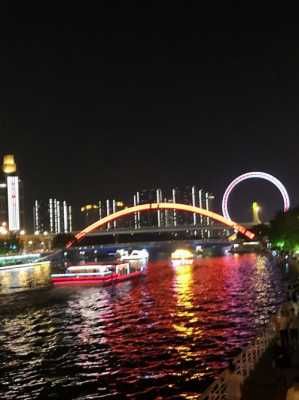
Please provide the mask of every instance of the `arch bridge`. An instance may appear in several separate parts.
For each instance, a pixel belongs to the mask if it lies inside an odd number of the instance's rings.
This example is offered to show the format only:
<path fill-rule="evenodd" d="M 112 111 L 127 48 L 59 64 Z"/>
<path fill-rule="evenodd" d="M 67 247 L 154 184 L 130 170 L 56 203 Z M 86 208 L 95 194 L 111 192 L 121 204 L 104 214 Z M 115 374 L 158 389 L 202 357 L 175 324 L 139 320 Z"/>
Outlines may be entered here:
<path fill-rule="evenodd" d="M 255 235 L 249 230 L 245 227 L 229 219 L 225 218 L 221 215 L 211 211 L 205 209 L 184 204 L 174 203 L 149 203 L 132 207 L 116 212 L 105 217 L 90 225 L 76 235 L 74 240 L 69 242 L 66 247 L 69 248 L 73 245 L 77 243 L 81 240 L 88 234 L 114 221 L 124 217 L 132 215 L 136 213 L 152 211 L 167 210 L 179 211 L 186 212 L 199 215 L 210 218 L 240 233 L 245 237 L 249 239 L 253 239 Z"/>

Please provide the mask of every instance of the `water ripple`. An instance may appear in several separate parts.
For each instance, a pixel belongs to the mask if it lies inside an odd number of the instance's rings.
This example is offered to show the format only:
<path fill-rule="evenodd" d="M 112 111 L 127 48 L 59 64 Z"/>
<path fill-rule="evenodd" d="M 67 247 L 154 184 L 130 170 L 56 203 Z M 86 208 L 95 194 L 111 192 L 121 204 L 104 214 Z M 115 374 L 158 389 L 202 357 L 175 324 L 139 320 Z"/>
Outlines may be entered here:
<path fill-rule="evenodd" d="M 252 339 L 261 325 L 267 321 L 282 299 L 280 272 L 270 265 L 264 257 L 251 256 L 202 259 L 193 266 L 173 267 L 167 263 L 153 263 L 148 266 L 146 279 L 120 283 L 113 292 L 109 287 L 71 288 L 48 288 L 30 292 L 13 294 L 0 297 L 0 314 L 2 322 L 0 330 L 0 397 L 7 399 L 114 399 L 200 399 L 200 394 L 218 372 L 224 368 L 228 359 L 233 356 Z"/>

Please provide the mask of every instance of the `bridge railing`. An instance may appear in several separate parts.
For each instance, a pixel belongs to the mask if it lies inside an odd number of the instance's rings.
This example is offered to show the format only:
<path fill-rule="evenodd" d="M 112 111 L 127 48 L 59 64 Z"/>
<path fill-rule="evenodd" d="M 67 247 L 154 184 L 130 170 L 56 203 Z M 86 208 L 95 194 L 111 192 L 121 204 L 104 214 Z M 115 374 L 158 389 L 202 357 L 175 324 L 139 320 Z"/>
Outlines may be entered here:
<path fill-rule="evenodd" d="M 236 367 L 236 373 L 242 377 L 243 382 L 249 377 L 251 373 L 255 368 L 260 359 L 274 339 L 276 334 L 274 324 L 272 319 L 267 326 L 261 332 L 249 346 L 245 349 L 235 358 L 234 363 Z M 201 396 L 201 400 L 223 400 L 227 399 L 226 395 L 226 391 L 225 372 L 223 372 L 206 390 Z"/>

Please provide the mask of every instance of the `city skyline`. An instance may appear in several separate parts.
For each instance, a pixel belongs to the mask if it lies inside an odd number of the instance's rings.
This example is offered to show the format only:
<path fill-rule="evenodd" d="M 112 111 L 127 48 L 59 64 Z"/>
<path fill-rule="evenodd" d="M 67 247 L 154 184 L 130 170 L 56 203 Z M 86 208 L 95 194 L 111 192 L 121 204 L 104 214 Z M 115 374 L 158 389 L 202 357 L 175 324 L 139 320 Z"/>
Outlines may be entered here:
<path fill-rule="evenodd" d="M 45 201 L 35 199 L 33 207 L 33 232 L 65 233 L 82 229 L 100 219 L 123 209 L 138 205 L 159 202 L 188 204 L 209 210 L 213 210 L 214 195 L 194 185 L 192 187 L 170 188 L 155 188 L 134 192 L 136 193 L 127 193 L 126 200 L 113 198 L 105 198 L 82 205 L 79 210 L 75 209 L 65 201 L 58 200 L 54 198 L 49 198 Z M 199 222 L 203 223 L 203 217 L 199 219 L 191 214 L 187 217 L 181 214 L 171 213 L 171 215 L 162 214 L 155 212 L 141 217 L 140 214 L 135 213 L 135 219 L 122 221 L 121 225 L 126 226 L 130 223 L 134 229 L 146 226 L 154 226 L 189 225 L 195 225 Z M 116 228 L 116 222 L 107 228 Z M 73 211 L 75 211 L 75 222 L 73 225 Z"/>
<path fill-rule="evenodd" d="M 242 175 L 243 179 L 239 181 L 240 177 L 236 178 L 233 182 L 238 182 L 235 189 L 231 190 L 228 208 L 232 213 L 232 218 L 236 221 L 251 222 L 252 213 L 252 204 L 259 198 L 260 206 L 260 214 L 262 221 L 266 222 L 271 220 L 277 212 L 283 209 L 281 205 L 283 199 L 285 207 L 286 205 L 284 195 L 277 190 L 282 183 L 278 181 L 278 186 L 273 185 L 273 180 L 277 179 L 271 175 L 259 172 L 255 173 L 251 172 L 251 174 Z M 84 209 L 84 203 L 101 203 L 99 217 L 112 213 L 117 210 L 116 204 L 119 200 L 123 205 L 129 206 L 154 202 L 170 201 L 174 202 L 176 196 L 172 191 L 178 191 L 178 196 L 182 199 L 178 202 L 185 204 L 191 204 L 195 205 L 197 196 L 192 195 L 193 187 L 195 191 L 196 186 L 192 185 L 186 185 L 179 187 L 172 187 L 168 186 L 164 187 L 138 190 L 133 193 L 125 192 L 122 198 L 109 197 L 102 194 L 103 198 L 93 199 L 82 198 L 76 203 L 75 207 L 68 205 L 67 210 L 70 208 L 75 217 L 75 229 L 83 228 L 82 221 L 82 206 Z M 23 218 L 23 227 L 30 231 L 37 232 L 42 230 L 59 233 L 64 231 L 68 232 L 68 220 L 72 220 L 65 208 L 66 200 L 58 201 L 58 208 L 56 213 L 56 204 L 53 210 L 55 209 L 55 230 L 53 224 L 54 213 L 51 217 L 46 210 L 50 210 L 49 202 L 53 201 L 56 202 L 55 196 L 52 192 L 47 199 L 41 198 L 35 198 L 34 203 L 30 205 L 30 211 L 22 208 Z M 219 205 L 221 201 L 226 196 L 217 199 L 211 191 L 205 191 L 213 200 L 213 209 L 219 212 Z M 272 190 L 272 207 L 275 211 L 271 216 L 267 201 Z M 4 155 L 4 161 L 3 168 L 5 171 L 5 162 L 6 158 L 15 160 L 13 155 Z M 244 177 L 248 175 L 255 175 L 253 182 Z M 5 205 L 1 205 L 1 212 L 5 214 L 7 211 Z M 236 217 L 238 210 L 240 215 L 244 215 L 247 217 L 242 219 Z M 236 206 L 238 199 L 243 209 L 239 210 Z M 43 210 L 41 217 L 38 216 L 38 210 L 41 206 Z M 252 192 L 248 191 L 248 185 L 256 189 Z M 198 205 L 205 209 L 204 200 Z M 39 228 L 40 223 L 46 226 L 46 228 Z M 265 179 L 259 179 L 264 175 L 269 177 Z M 6 219 L 2 217 L 3 223 L 7 223 Z M 244 186 L 243 180 L 245 180 L 247 186 Z M 64 198 L 66 197 L 66 190 L 63 194 Z M 22 196 L 22 204 L 25 199 Z M 45 221 L 41 222 L 40 217 Z M 268 186 L 272 184 L 272 189 Z M 286 187 L 282 189 L 286 192 Z M 71 227 L 74 224 L 70 222 Z M 261 199 L 266 200 L 261 202 Z M 242 190 L 238 187 L 241 186 Z"/>
<path fill-rule="evenodd" d="M 299 378 L 293 375 L 299 361 L 299 191 L 297 174 L 299 141 L 299 24 L 284 24 L 268 16 L 259 22 L 260 9 L 251 17 L 248 3 L 218 3 L 207 13 L 207 3 L 187 1 L 177 2 L 128 1 L 87 3 L 40 3 L 33 6 L 25 1 L 10 11 L 2 6 L 0 30 L 0 300 L 1 335 L 0 391 L 4 399 L 202 399 L 241 399 L 288 398 L 299 391 Z"/>

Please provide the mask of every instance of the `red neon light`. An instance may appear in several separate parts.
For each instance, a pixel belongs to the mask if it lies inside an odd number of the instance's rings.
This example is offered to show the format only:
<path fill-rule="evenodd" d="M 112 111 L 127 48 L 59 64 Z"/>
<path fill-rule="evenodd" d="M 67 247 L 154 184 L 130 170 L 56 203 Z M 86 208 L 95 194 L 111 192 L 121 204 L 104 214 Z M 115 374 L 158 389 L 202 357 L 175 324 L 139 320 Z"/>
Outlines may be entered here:
<path fill-rule="evenodd" d="M 229 227 L 239 232 L 249 239 L 253 239 L 255 236 L 255 234 L 243 226 L 233 221 L 229 220 L 218 214 L 214 212 L 204 209 L 184 204 L 172 203 L 151 203 L 149 204 L 145 204 L 132 207 L 122 210 L 110 215 L 103 218 L 87 227 L 75 236 L 75 241 L 73 241 L 68 243 L 66 247 L 68 248 L 72 246 L 74 242 L 79 241 L 89 233 L 103 226 L 120 218 L 139 212 L 162 209 L 163 210 L 172 210 L 189 212 L 208 217 Z"/>
<path fill-rule="evenodd" d="M 92 285 L 103 283 L 101 284 L 106 284 L 114 282 L 119 282 L 131 279 L 137 277 L 141 276 L 143 274 L 141 271 L 137 271 L 124 275 L 114 274 L 108 277 L 97 278 L 85 277 L 79 277 L 81 278 L 73 277 L 66 277 L 52 278 L 51 280 L 54 285 L 69 285 L 80 284 L 78 285 L 85 284 L 94 284 Z"/>

